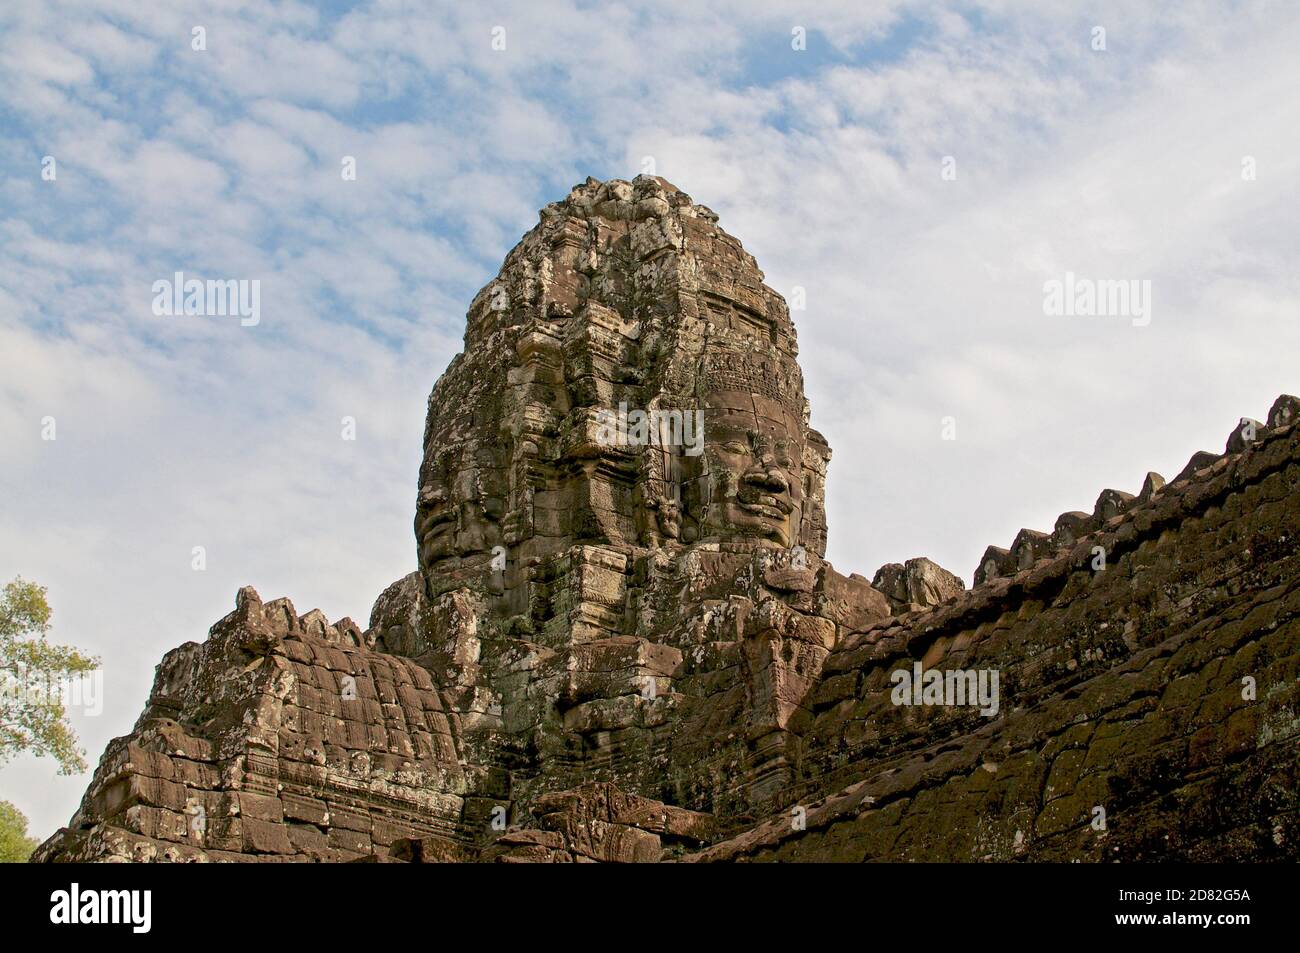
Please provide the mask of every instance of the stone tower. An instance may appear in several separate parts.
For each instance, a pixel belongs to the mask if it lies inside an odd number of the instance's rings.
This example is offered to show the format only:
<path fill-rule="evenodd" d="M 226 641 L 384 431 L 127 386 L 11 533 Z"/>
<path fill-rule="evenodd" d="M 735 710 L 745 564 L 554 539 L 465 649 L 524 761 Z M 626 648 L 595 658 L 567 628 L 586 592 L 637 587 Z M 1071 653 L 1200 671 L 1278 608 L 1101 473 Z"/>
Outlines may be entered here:
<path fill-rule="evenodd" d="M 499 275 L 476 296 L 468 315 L 464 351 L 451 364 L 430 395 L 416 521 L 420 567 L 431 595 L 464 578 L 481 577 L 495 550 L 501 574 L 500 613 L 513 616 L 529 611 L 527 575 L 577 544 L 651 548 L 731 541 L 825 553 L 823 488 L 829 449 L 809 426 L 793 325 L 783 299 L 765 285 L 753 257 L 716 225 L 717 216 L 662 179 L 641 175 L 633 183 L 589 181 L 541 212 L 541 222 L 510 252 Z"/>
<path fill-rule="evenodd" d="M 644 175 L 631 182 L 589 180 L 549 207 L 469 308 L 464 352 L 453 361 L 430 395 L 415 521 L 420 573 L 385 594 L 376 623 L 384 650 L 413 656 L 451 690 L 490 697 L 485 719 L 525 761 L 550 751 L 537 779 L 517 771 L 511 779 L 517 794 L 592 777 L 703 810 L 715 801 L 758 802 L 788 778 L 786 723 L 843 626 L 887 614 L 889 605 L 865 580 L 841 577 L 822 561 L 826 542 L 824 487 L 830 449 L 809 423 L 794 328 L 783 298 L 766 286 L 754 258 L 716 224 L 718 216 L 663 179 Z M 695 720 L 725 703 L 738 734 L 717 766 L 699 752 Z M 729 697 L 713 676 L 707 698 L 694 681 L 712 667 L 731 673 Z M 501 664 L 521 650 L 531 662 L 505 675 Z"/>

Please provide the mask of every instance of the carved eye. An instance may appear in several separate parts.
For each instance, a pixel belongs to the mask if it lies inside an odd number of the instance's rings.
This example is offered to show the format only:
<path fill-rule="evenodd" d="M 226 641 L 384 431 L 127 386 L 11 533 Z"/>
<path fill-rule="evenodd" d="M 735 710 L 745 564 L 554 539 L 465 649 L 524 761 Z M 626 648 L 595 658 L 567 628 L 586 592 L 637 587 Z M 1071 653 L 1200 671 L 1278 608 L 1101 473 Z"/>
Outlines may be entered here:
<path fill-rule="evenodd" d="M 724 451 L 734 454 L 744 454 L 749 452 L 749 447 L 738 441 L 729 441 L 723 445 Z"/>

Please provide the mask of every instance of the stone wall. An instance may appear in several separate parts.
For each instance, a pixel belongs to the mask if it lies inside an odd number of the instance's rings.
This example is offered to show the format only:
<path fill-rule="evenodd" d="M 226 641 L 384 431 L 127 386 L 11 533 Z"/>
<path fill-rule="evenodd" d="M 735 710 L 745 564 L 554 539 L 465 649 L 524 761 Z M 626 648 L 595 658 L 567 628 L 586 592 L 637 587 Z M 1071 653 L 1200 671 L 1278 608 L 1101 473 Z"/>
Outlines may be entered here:
<path fill-rule="evenodd" d="M 1221 458 L 1197 455 L 1195 467 L 1167 487 L 1128 500 L 1092 532 L 939 607 L 881 621 L 836 647 L 798 725 L 805 756 L 778 812 L 763 823 L 701 853 L 700 860 L 1210 860 L 1300 857 L 1298 758 L 1300 723 L 1300 428 L 1284 424 L 1295 405 L 1283 398 L 1247 449 Z M 1001 710 L 991 719 L 968 707 L 894 705 L 891 674 L 919 663 L 935 670 L 998 670 Z"/>

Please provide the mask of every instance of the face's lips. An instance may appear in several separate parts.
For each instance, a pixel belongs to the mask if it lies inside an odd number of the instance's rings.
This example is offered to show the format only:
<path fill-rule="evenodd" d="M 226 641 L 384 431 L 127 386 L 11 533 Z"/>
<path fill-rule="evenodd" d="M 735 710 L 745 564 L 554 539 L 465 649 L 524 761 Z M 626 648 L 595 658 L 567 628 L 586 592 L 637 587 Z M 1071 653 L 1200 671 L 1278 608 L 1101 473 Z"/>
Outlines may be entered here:
<path fill-rule="evenodd" d="M 766 510 L 773 511 L 777 514 L 776 518 L 782 518 L 793 511 L 793 505 L 787 498 L 785 494 L 777 494 L 758 492 L 750 487 L 742 487 L 737 494 L 737 501 L 742 507 L 749 508 L 755 511 Z"/>
<path fill-rule="evenodd" d="M 767 519 L 780 522 L 784 520 L 789 512 L 775 506 L 767 505 L 762 503 L 738 501 L 739 508 Z"/>
<path fill-rule="evenodd" d="M 420 535 L 427 538 L 440 536 L 453 524 L 453 514 L 445 511 L 435 513 L 428 513 L 421 516 L 419 529 Z"/>
<path fill-rule="evenodd" d="M 427 561 L 435 556 L 438 551 L 445 548 L 454 530 L 454 515 L 449 509 L 441 509 L 435 510 L 427 510 L 422 512 L 419 517 L 417 532 L 419 547 L 418 551 L 422 561 Z"/>

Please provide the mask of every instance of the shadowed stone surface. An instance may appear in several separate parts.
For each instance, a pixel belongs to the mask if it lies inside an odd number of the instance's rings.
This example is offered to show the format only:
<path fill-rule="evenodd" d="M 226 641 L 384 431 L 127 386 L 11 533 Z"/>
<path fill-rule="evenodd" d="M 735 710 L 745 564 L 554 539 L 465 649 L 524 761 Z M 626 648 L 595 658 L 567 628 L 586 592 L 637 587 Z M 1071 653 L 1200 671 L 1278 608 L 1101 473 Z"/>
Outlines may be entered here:
<path fill-rule="evenodd" d="M 827 564 L 824 489 L 831 449 L 810 425 L 787 305 L 713 213 L 661 178 L 642 176 L 631 182 L 589 180 L 549 207 L 470 306 L 464 345 L 430 395 L 416 501 L 417 569 L 378 596 L 366 630 L 245 590 L 207 638 L 167 654 L 134 732 L 109 744 L 76 816 L 38 850 L 35 860 L 649 862 L 667 860 L 1296 858 L 1300 558 L 1296 554 L 1300 467 L 1295 398 L 1280 397 L 1263 423 L 1242 417 L 1222 457 L 1198 453 L 1174 482 L 1149 473 L 1139 495 L 1105 489 L 1091 511 L 1064 513 L 1051 533 L 1023 529 L 1007 549 L 988 547 L 971 588 L 926 558 L 882 566 L 871 583 Z M 895 676 L 920 670 L 997 672 L 999 701 L 991 717 L 971 705 L 897 705 Z"/>

